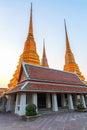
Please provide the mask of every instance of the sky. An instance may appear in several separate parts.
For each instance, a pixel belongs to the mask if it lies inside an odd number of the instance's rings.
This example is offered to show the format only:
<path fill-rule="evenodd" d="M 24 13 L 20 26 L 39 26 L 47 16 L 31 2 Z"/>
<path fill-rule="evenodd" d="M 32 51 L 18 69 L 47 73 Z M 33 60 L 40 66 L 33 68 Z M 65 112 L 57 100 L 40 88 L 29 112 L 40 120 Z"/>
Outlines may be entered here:
<path fill-rule="evenodd" d="M 33 7 L 33 19 L 34 37 L 36 42 L 37 52 L 39 55 L 41 60 L 42 55 L 43 41 L 44 38 L 45 40 L 45 44 L 47 57 L 50 68 L 54 68 L 59 70 L 63 70 L 64 63 L 65 57 L 65 36 L 64 23 L 64 19 L 66 19 L 66 22 L 69 40 L 71 48 L 75 58 L 76 62 L 79 66 L 80 70 L 87 80 L 87 28 L 87 0 L 14 0 L 0 0 L 0 87 L 7 87 L 9 82 L 13 75 L 17 65 L 18 65 L 19 58 L 22 52 L 23 52 L 24 44 L 26 40 L 29 26 L 30 12 L 30 5 L 32 1 Z"/>

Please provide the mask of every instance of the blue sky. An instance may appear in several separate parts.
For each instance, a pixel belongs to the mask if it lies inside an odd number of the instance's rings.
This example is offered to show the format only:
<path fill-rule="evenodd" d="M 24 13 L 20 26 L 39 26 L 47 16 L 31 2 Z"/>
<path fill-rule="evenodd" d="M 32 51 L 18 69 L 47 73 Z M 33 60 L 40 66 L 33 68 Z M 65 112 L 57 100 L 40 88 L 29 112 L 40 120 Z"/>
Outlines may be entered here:
<path fill-rule="evenodd" d="M 45 42 L 46 50 L 49 66 L 56 69 L 63 70 L 65 53 L 65 36 L 64 23 L 64 19 L 65 17 L 66 21 L 68 33 L 70 44 L 72 51 L 75 57 L 76 62 L 79 66 L 80 69 L 82 73 L 86 78 L 87 80 L 87 61 L 86 57 L 87 53 L 87 1 L 85 0 L 14 0 L 0 0 L 0 62 L 0 87 L 6 87 L 12 77 L 13 74 L 15 70 L 20 56 L 23 51 L 24 44 L 26 39 L 29 25 L 30 8 L 30 4 L 32 1 L 33 5 L 33 15 L 34 35 L 35 39 L 37 48 L 37 51 L 41 60 L 42 54 L 43 39 L 45 39 Z"/>

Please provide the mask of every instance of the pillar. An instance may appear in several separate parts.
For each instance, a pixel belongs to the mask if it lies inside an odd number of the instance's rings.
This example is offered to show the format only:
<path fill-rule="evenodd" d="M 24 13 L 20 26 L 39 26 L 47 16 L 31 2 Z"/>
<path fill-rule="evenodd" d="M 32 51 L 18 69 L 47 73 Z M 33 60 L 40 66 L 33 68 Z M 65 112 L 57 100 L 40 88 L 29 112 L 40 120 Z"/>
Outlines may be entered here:
<path fill-rule="evenodd" d="M 61 102 L 63 108 L 64 106 L 65 108 L 66 104 L 65 94 L 61 94 Z"/>
<path fill-rule="evenodd" d="M 73 98 L 74 96 L 73 100 L 75 107 L 79 104 L 78 103 L 77 94 L 73 95 Z"/>
<path fill-rule="evenodd" d="M 46 94 L 46 108 L 51 108 L 51 99 L 50 94 Z"/>
<path fill-rule="evenodd" d="M 58 111 L 58 106 L 57 99 L 57 95 L 56 94 L 52 94 L 52 107 L 53 111 Z"/>
<path fill-rule="evenodd" d="M 70 94 L 68 94 L 68 105 L 70 110 L 73 110 L 74 108 L 73 104 L 72 95 Z"/>
<path fill-rule="evenodd" d="M 7 100 L 6 107 L 6 112 L 12 111 L 12 101 L 11 96 L 10 94 Z"/>
<path fill-rule="evenodd" d="M 22 93 L 20 96 L 20 107 L 19 112 L 20 110 L 19 115 L 25 115 L 26 102 L 26 93 Z"/>
<path fill-rule="evenodd" d="M 87 95 L 85 95 L 85 103 L 87 106 Z"/>
<path fill-rule="evenodd" d="M 15 109 L 15 114 L 18 114 L 18 93 L 16 97 Z"/>
<path fill-rule="evenodd" d="M 32 103 L 36 105 L 36 112 L 38 112 L 37 99 L 37 93 L 33 93 L 32 96 Z"/>
<path fill-rule="evenodd" d="M 81 102 L 83 105 L 85 109 L 86 107 L 85 99 L 83 94 L 80 95 Z"/>

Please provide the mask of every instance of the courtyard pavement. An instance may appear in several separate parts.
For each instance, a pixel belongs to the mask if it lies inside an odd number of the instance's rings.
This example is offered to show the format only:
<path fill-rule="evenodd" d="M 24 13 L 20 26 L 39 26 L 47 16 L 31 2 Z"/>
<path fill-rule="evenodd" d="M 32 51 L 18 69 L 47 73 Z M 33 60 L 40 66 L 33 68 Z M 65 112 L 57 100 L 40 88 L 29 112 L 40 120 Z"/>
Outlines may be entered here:
<path fill-rule="evenodd" d="M 61 113 L 56 113 L 48 115 L 44 115 L 37 119 L 33 121 L 23 121 L 22 118 L 10 113 L 0 113 L 0 130 L 87 130 L 87 112 L 83 113 L 75 112 L 69 112 L 65 113 L 63 112 Z"/>

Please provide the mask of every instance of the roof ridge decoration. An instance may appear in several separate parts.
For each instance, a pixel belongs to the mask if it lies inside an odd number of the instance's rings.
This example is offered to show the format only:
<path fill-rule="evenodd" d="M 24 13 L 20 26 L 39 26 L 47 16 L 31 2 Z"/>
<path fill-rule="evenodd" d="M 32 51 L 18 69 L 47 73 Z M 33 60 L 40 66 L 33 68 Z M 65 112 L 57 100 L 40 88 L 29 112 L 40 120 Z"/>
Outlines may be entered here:
<path fill-rule="evenodd" d="M 24 62 L 22 62 L 23 69 L 25 73 L 27 78 L 29 78 L 29 74 L 26 69 L 25 67 L 26 63 Z"/>

